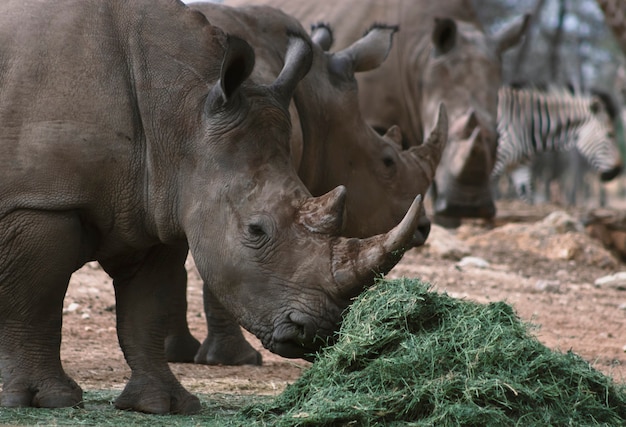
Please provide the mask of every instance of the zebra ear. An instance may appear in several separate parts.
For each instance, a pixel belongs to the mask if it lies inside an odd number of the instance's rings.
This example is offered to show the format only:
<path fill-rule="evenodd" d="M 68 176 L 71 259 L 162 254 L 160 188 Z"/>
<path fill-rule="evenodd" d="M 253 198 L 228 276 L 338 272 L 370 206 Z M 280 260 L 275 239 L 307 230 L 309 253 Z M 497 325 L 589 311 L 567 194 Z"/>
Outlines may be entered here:
<path fill-rule="evenodd" d="M 600 113 L 602 109 L 602 102 L 597 97 L 593 97 L 590 106 L 590 110 L 592 114 L 596 115 Z"/>

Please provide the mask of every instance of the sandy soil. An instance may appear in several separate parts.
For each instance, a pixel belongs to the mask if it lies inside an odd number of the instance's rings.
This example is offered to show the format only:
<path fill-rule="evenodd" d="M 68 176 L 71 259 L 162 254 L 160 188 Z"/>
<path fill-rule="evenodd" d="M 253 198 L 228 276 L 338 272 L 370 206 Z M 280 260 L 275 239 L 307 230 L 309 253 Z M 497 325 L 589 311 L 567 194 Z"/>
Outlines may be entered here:
<path fill-rule="evenodd" d="M 550 206 L 530 208 L 513 204 L 499 206 L 499 216 L 495 224 L 483 224 L 478 221 L 465 223 L 452 233 L 435 227 L 426 247 L 411 250 L 388 276 L 393 277 L 418 277 L 433 283 L 436 290 L 447 291 L 451 296 L 485 302 L 503 300 L 513 305 L 522 319 L 539 326 L 536 332 L 539 339 L 551 348 L 563 351 L 572 350 L 621 383 L 626 381 L 626 291 L 620 286 L 595 286 L 596 279 L 626 270 L 626 266 L 594 240 L 557 215 L 559 221 L 548 222 L 540 220 L 558 207 Z M 122 389 L 130 373 L 119 348 L 115 332 L 114 299 L 110 278 L 93 262 L 75 273 L 66 296 L 63 333 L 62 358 L 66 370 L 85 389 Z M 308 362 L 280 358 L 262 349 L 265 363 L 262 367 L 231 367 L 173 364 L 172 369 L 184 385 L 193 392 L 216 392 L 243 394 L 277 394 L 298 377 Z M 202 307 L 201 283 L 192 263 L 189 263 L 189 307 L 188 318 L 193 334 L 200 340 L 207 334 Z M 260 349 L 258 341 L 250 336 L 251 341 Z"/>

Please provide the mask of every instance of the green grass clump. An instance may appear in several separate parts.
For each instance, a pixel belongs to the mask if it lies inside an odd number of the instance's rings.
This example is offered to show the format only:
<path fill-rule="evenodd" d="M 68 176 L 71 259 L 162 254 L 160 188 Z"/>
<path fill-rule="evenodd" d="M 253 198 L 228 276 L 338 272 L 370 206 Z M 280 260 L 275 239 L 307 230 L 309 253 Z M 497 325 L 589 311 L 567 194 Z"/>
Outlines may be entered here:
<path fill-rule="evenodd" d="M 91 390 L 84 392 L 84 408 L 67 408 L 53 409 L 31 408 L 0 408 L 0 427 L 9 426 L 80 426 L 117 427 L 121 426 L 146 427 L 221 427 L 264 426 L 262 422 L 252 422 L 241 414 L 241 409 L 250 405 L 269 401 L 270 396 L 244 396 L 220 393 L 204 394 L 199 394 L 202 406 L 201 412 L 194 415 L 158 415 L 115 409 L 113 402 L 120 392 L 119 390 Z"/>
<path fill-rule="evenodd" d="M 247 408 L 244 414 L 269 425 L 381 425 L 408 424 L 418 426 L 551 426 L 626 425 L 626 386 L 617 384 L 574 353 L 561 353 L 550 350 L 530 334 L 528 325 L 520 321 L 510 306 L 501 302 L 484 305 L 451 297 L 431 291 L 429 286 L 417 280 L 401 279 L 392 281 L 380 280 L 353 303 L 345 318 L 336 344 L 323 350 L 314 364 L 293 384 L 272 402 Z"/>

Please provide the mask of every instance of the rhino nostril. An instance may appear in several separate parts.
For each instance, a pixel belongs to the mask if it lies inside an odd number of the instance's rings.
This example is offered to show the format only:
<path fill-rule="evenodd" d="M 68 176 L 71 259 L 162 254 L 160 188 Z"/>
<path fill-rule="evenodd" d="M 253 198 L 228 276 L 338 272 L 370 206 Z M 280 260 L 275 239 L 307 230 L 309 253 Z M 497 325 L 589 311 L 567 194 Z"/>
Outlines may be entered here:
<path fill-rule="evenodd" d="M 427 225 L 419 226 L 418 229 L 421 234 L 425 240 L 427 238 L 430 232 L 431 226 L 431 225 L 429 222 Z"/>
<path fill-rule="evenodd" d="M 307 331 L 306 324 L 302 316 L 297 313 L 290 312 L 287 317 L 289 321 L 292 325 L 295 332 L 294 336 L 294 340 L 301 342 L 306 341 L 307 337 Z"/>
<path fill-rule="evenodd" d="M 417 228 L 417 232 L 422 236 L 424 240 L 428 237 L 431 227 L 431 222 L 426 216 L 422 216 L 419 220 Z"/>

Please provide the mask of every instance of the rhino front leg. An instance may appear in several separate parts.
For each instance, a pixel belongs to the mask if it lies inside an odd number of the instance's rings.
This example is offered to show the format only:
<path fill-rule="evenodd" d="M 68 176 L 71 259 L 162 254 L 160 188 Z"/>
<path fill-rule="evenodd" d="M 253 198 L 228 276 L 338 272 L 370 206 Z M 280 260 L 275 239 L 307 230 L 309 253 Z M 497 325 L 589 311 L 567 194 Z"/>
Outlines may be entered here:
<path fill-rule="evenodd" d="M 185 262 L 188 251 L 187 244 L 176 255 L 171 257 L 163 267 L 165 269 L 169 265 L 170 269 L 167 275 L 171 280 L 169 304 L 169 313 L 167 333 L 165 341 L 165 353 L 168 362 L 179 363 L 194 363 L 194 358 L 200 347 L 200 342 L 190 333 L 187 321 L 187 272 L 185 268 Z"/>
<path fill-rule="evenodd" d="M 122 263 L 117 260 L 108 260 L 102 263 L 104 268 L 113 278 L 116 296 L 117 328 L 119 341 L 126 360 L 131 369 L 131 378 L 122 393 L 116 400 L 115 404 L 118 409 L 130 409 L 143 412 L 163 414 L 168 413 L 190 414 L 198 412 L 201 408 L 199 400 L 183 388 L 169 368 L 164 351 L 164 342 L 168 318 L 172 278 L 171 260 L 180 258 L 182 245 L 174 246 L 161 246 L 155 247 L 135 258 L 130 264 L 127 257 Z"/>
<path fill-rule="evenodd" d="M 203 289 L 204 303 L 208 332 L 207 337 L 202 344 L 195 358 L 195 362 L 199 364 L 216 365 L 262 365 L 262 355 L 247 342 L 242 333 L 241 328 L 236 320 L 211 293 L 209 287 L 205 284 Z"/>
<path fill-rule="evenodd" d="M 0 376 L 4 382 L 0 405 L 8 407 L 70 407 L 82 405 L 82 390 L 63 370 L 60 359 L 61 330 L 63 301 L 71 274 L 83 263 L 82 252 L 89 243 L 89 238 L 83 234 L 80 221 L 75 213 L 19 210 L 4 217 L 0 222 Z"/>

